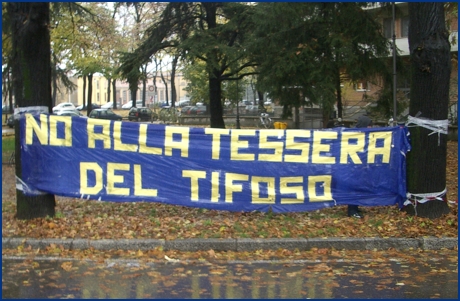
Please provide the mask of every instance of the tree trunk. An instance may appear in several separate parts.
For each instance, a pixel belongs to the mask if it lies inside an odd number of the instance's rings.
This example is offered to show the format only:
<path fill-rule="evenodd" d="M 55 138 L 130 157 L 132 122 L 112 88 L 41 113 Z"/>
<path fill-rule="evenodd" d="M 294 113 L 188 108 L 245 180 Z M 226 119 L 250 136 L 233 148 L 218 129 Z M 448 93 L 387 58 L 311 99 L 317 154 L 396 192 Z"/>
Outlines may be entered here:
<path fill-rule="evenodd" d="M 109 77 L 107 80 L 107 100 L 105 101 L 110 102 L 111 96 L 111 80 Z"/>
<path fill-rule="evenodd" d="M 140 73 L 137 68 L 138 67 L 135 67 L 130 74 L 130 75 L 127 79 L 129 86 L 130 94 L 132 103 L 132 107 L 136 107 L 137 93 L 139 80 L 140 78 Z"/>
<path fill-rule="evenodd" d="M 145 107 L 146 105 L 146 95 L 147 83 L 147 79 L 145 76 L 142 81 L 143 84 L 142 85 L 143 89 L 142 87 L 142 106 Z"/>
<path fill-rule="evenodd" d="M 113 79 L 112 82 L 113 98 L 113 107 L 116 111 L 117 107 L 117 103 L 116 88 L 116 79 Z"/>
<path fill-rule="evenodd" d="M 87 106 L 87 111 L 88 117 L 92 109 L 92 90 L 93 74 L 89 74 L 88 77 L 88 89 Z"/>
<path fill-rule="evenodd" d="M 142 90 L 142 106 L 145 107 L 146 105 L 146 100 L 147 82 L 147 64 L 146 64 L 142 66 Z"/>
<path fill-rule="evenodd" d="M 130 92 L 131 92 L 132 106 L 132 107 L 136 107 L 137 105 L 137 89 L 131 89 Z"/>
<path fill-rule="evenodd" d="M 49 16 L 50 12 L 49 3 L 39 3 L 11 2 L 6 5 L 11 19 L 13 63 L 12 74 L 16 105 L 20 107 L 37 106 L 46 106 L 52 111 L 51 84 L 51 55 L 49 27 Z M 30 219 L 55 215 L 55 199 L 53 194 L 47 194 L 36 196 L 25 196 L 23 191 L 16 189 L 17 211 L 16 218 L 21 219 Z M 16 121 L 15 130 L 16 139 L 15 152 L 15 166 L 16 176 L 21 180 L 22 174 L 19 121 Z"/>
<path fill-rule="evenodd" d="M 422 117 L 433 121 L 446 120 L 448 112 L 449 90 L 449 83 L 451 70 L 450 47 L 445 22 L 443 3 L 414 2 L 409 4 L 409 45 L 411 56 L 411 96 L 409 112 L 410 116 L 415 116 L 420 112 Z M 447 135 L 441 134 L 431 134 L 432 130 L 419 126 L 409 128 L 412 148 L 408 154 L 407 175 L 408 191 L 412 194 L 434 194 L 445 191 L 446 186 Z M 416 203 L 415 211 L 413 206 L 409 205 L 404 209 L 408 212 L 422 217 L 437 218 L 449 212 L 445 194 L 438 196 L 443 198 L 443 201 L 433 200 L 423 203 Z"/>
<path fill-rule="evenodd" d="M 57 80 L 57 76 L 56 63 L 54 59 L 53 59 L 52 64 L 52 74 L 51 72 L 52 80 L 52 86 L 53 84 L 52 91 L 52 106 L 54 106 L 56 105 L 57 95 L 58 85 Z M 52 57 L 54 58 L 54 56 Z"/>
<path fill-rule="evenodd" d="M 211 128 L 225 128 L 225 125 L 223 117 L 223 111 L 221 97 L 221 73 L 216 66 L 219 66 L 219 63 L 217 49 L 213 49 L 207 55 L 207 69 L 209 73 L 209 77 L 208 78 L 209 82 L 210 112 L 210 124 Z M 206 11 L 206 21 L 208 26 L 208 30 L 214 30 L 217 26 L 217 8 L 218 4 L 209 2 L 203 2 L 202 4 Z"/>
<path fill-rule="evenodd" d="M 336 83 L 335 81 L 336 88 L 337 106 L 337 118 L 343 118 L 343 106 L 342 102 L 341 85 L 340 74 L 340 70 L 337 70 L 336 77 Z"/>
<path fill-rule="evenodd" d="M 294 128 L 296 129 L 300 129 L 300 111 L 298 106 L 295 106 L 294 109 Z"/>
<path fill-rule="evenodd" d="M 262 91 L 257 90 L 258 100 L 259 98 L 258 104 L 254 103 L 254 105 L 258 105 L 260 109 L 261 108 L 265 107 L 264 106 L 264 95 Z"/>
<path fill-rule="evenodd" d="M 223 111 L 221 99 L 221 81 L 218 77 L 211 73 L 209 79 L 210 107 L 210 124 L 211 128 L 225 128 L 225 125 L 223 117 Z"/>
<path fill-rule="evenodd" d="M 171 64 L 172 68 L 171 73 L 171 101 L 173 107 L 174 105 L 174 108 L 177 101 L 177 91 L 175 85 L 175 77 L 178 59 L 178 56 L 174 56 L 174 57 Z"/>
<path fill-rule="evenodd" d="M 87 78 L 84 74 L 83 78 L 83 82 L 82 95 L 82 101 L 83 109 L 86 105 L 86 86 Z"/>
<path fill-rule="evenodd" d="M 165 86 L 165 95 L 166 105 L 169 105 L 168 87 L 168 86 L 167 82 L 163 74 L 163 72 L 160 72 L 160 75 L 163 82 Z M 173 104 L 170 105 L 173 106 Z"/>

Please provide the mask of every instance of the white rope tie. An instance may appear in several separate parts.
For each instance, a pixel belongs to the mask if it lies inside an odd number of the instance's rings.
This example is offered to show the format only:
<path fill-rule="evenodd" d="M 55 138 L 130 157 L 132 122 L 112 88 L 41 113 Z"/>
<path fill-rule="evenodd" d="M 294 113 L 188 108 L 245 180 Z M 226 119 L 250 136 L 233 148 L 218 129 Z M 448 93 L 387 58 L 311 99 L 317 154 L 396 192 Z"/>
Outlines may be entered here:
<path fill-rule="evenodd" d="M 29 187 L 22 179 L 21 179 L 16 175 L 16 189 L 23 192 L 24 194 L 33 195 L 44 195 L 48 193 Z"/>
<path fill-rule="evenodd" d="M 443 201 L 442 196 L 443 196 L 447 193 L 447 189 L 446 187 L 443 191 L 434 193 L 415 194 L 408 192 L 406 193 L 407 198 L 403 205 L 406 206 L 410 204 L 412 204 L 414 208 L 415 214 L 416 216 L 417 214 L 417 209 L 416 211 L 417 203 L 418 203 L 422 204 L 432 200 L 438 200 Z M 414 202 L 411 201 L 414 200 Z"/>
<path fill-rule="evenodd" d="M 443 201 L 442 196 L 446 195 L 447 189 L 446 187 L 443 191 L 439 192 L 432 193 L 416 194 L 408 192 L 407 193 L 406 195 L 408 199 L 404 204 L 406 205 L 407 202 L 410 202 L 409 198 L 410 199 L 417 199 L 415 200 L 419 203 L 424 203 L 428 201 L 436 199 Z"/>
<path fill-rule="evenodd" d="M 411 127 L 410 125 L 423 127 L 433 131 L 428 135 L 431 135 L 437 133 L 438 135 L 438 147 L 440 144 L 440 134 L 448 134 L 448 121 L 447 119 L 443 120 L 434 120 L 409 116 L 407 121 L 406 124 L 407 127 Z"/>

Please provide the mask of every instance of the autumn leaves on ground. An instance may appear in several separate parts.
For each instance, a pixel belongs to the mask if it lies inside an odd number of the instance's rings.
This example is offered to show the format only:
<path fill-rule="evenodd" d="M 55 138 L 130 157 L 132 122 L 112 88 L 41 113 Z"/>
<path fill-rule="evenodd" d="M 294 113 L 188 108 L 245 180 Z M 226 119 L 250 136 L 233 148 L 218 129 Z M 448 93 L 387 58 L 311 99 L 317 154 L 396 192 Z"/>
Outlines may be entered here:
<path fill-rule="evenodd" d="M 365 218 L 358 220 L 346 216 L 346 206 L 341 206 L 309 212 L 277 214 L 256 212 L 240 213 L 192 208 L 154 203 L 123 203 L 103 202 L 57 197 L 56 217 L 40 218 L 27 221 L 17 220 L 14 217 L 16 211 L 14 166 L 4 164 L 2 170 L 2 237 L 55 238 L 78 238 L 101 239 L 134 238 L 164 239 L 169 240 L 183 238 L 269 238 L 354 237 L 421 237 L 425 236 L 446 237 L 457 237 L 458 223 L 458 210 L 456 202 L 458 197 L 458 167 L 457 142 L 448 142 L 447 173 L 447 194 L 450 210 L 449 214 L 434 220 L 406 215 L 396 206 L 374 207 L 363 207 Z"/>

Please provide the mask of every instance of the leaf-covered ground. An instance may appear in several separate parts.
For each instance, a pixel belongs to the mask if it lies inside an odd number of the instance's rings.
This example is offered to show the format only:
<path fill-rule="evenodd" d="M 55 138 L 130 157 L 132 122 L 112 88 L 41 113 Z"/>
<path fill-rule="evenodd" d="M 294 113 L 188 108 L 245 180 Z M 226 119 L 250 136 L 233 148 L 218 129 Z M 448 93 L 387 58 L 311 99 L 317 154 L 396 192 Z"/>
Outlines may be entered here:
<path fill-rule="evenodd" d="M 410 216 L 400 211 L 397 206 L 373 207 L 363 207 L 365 219 L 357 220 L 346 216 L 346 205 L 311 212 L 278 214 L 254 212 L 248 213 L 239 213 L 192 208 L 154 203 L 121 203 L 103 202 L 57 197 L 56 217 L 52 218 L 42 218 L 25 221 L 17 220 L 13 217 L 16 211 L 14 166 L 2 165 L 2 237 L 59 238 L 84 238 L 95 239 L 140 238 L 172 239 L 183 238 L 287 238 L 306 237 L 421 237 L 425 236 L 458 237 L 458 208 L 456 202 L 458 198 L 458 150 L 457 142 L 448 142 L 447 184 L 450 213 L 440 218 L 432 220 L 424 218 Z"/>

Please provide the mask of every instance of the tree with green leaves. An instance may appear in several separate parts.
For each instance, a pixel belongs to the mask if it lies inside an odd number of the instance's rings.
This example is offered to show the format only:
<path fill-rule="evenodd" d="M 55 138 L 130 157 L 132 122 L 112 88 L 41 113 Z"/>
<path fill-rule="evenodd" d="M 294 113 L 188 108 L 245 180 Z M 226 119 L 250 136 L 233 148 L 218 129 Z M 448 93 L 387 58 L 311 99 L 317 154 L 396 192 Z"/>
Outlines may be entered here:
<path fill-rule="evenodd" d="M 187 85 L 185 89 L 189 96 L 192 103 L 201 102 L 208 105 L 210 103 L 209 94 L 209 78 L 206 69 L 206 63 L 200 60 L 196 60 L 183 67 L 184 73 L 184 78 L 187 79 Z M 245 91 L 245 87 L 249 82 L 243 78 L 239 80 L 231 80 L 225 81 L 222 85 L 222 91 L 221 98 L 222 102 L 229 100 L 235 106 L 237 99 L 242 99 Z"/>
<path fill-rule="evenodd" d="M 34 2 L 8 2 L 7 8 L 12 40 L 11 56 L 12 80 L 16 105 L 22 108 L 30 106 L 47 106 L 50 112 L 52 108 L 51 93 L 51 52 L 49 27 L 50 17 L 50 4 Z M 54 216 L 55 212 L 55 196 L 47 193 L 36 196 L 25 195 L 24 190 L 16 188 L 17 210 L 16 218 L 21 219 L 30 219 L 39 217 Z M 16 139 L 15 153 L 16 157 L 16 176 L 21 180 L 22 170 L 20 144 L 20 139 Z M 18 122 L 16 120 L 15 133 L 16 137 L 20 137 Z"/>
<path fill-rule="evenodd" d="M 103 72 L 107 65 L 106 53 L 104 45 L 110 40 L 109 34 L 111 22 L 108 19 L 108 14 L 104 7 L 92 3 L 85 6 L 72 6 L 66 7 L 58 6 L 61 8 L 55 10 L 59 12 L 59 21 L 53 29 L 53 44 L 57 52 L 66 59 L 67 69 L 76 71 L 76 75 L 84 78 L 83 97 L 83 104 L 90 108 L 92 103 L 92 78 L 94 74 Z M 86 113 L 89 114 L 90 110 Z"/>
<path fill-rule="evenodd" d="M 71 34 L 71 31 L 65 32 L 61 32 L 62 24 L 68 21 L 65 16 L 71 13 L 77 15 L 82 15 L 86 14 L 85 9 L 78 4 L 69 2 L 67 3 L 54 3 L 50 4 L 50 29 L 52 45 L 52 58 L 51 62 L 52 78 L 52 104 L 55 105 L 56 95 L 59 91 L 59 83 L 71 92 L 77 87 L 71 81 L 68 76 L 68 69 L 61 67 L 71 45 L 67 44 L 69 34 Z M 13 94 L 11 88 L 11 70 L 10 66 L 11 62 L 11 26 L 7 11 L 7 3 L 2 3 L 3 17 L 2 21 L 3 25 L 2 36 L 2 61 L 4 66 L 3 71 L 3 91 L 4 97 L 8 97 L 10 104 L 10 108 L 12 108 L 12 98 Z"/>
<path fill-rule="evenodd" d="M 407 170 L 408 188 L 413 206 L 409 205 L 404 208 L 408 212 L 422 217 L 437 218 L 449 212 L 445 194 L 446 182 L 447 134 L 433 133 L 433 128 L 441 131 L 444 125 L 447 132 L 447 122 L 449 98 L 449 86 L 451 71 L 451 61 L 449 37 L 445 21 L 444 4 L 439 2 L 415 2 L 409 4 L 409 48 L 411 56 L 411 97 L 409 109 L 409 115 L 414 118 L 424 118 L 424 122 L 413 121 L 417 126 L 409 127 L 412 150 L 408 154 Z"/>
<path fill-rule="evenodd" d="M 183 68 L 184 76 L 187 80 L 187 85 L 185 89 L 189 96 L 192 103 L 201 102 L 208 104 L 209 102 L 209 85 L 208 78 L 206 70 L 206 66 L 204 62 L 197 60 L 188 64 Z"/>
<path fill-rule="evenodd" d="M 115 2 L 114 7 L 113 16 L 120 15 L 119 18 L 124 20 L 123 27 L 125 38 L 126 49 L 119 49 L 118 52 L 127 55 L 136 49 L 145 38 L 146 29 L 155 21 L 165 4 L 156 2 Z M 129 82 L 131 97 L 133 107 L 136 106 L 138 84 L 142 81 L 142 92 L 141 96 L 142 102 L 142 106 L 145 106 L 146 100 L 146 95 L 148 76 L 148 72 L 147 68 L 152 59 L 150 59 L 137 66 L 137 70 L 129 70 L 121 76 Z M 115 69 L 115 73 L 120 73 L 120 67 L 118 63 Z"/>
<path fill-rule="evenodd" d="M 284 113 L 288 115 L 293 107 L 297 109 L 301 106 L 312 104 L 320 105 L 323 109 L 326 123 L 335 103 L 337 103 L 339 118 L 342 114 L 342 106 L 341 85 L 347 81 L 369 80 L 374 76 L 387 71 L 383 66 L 381 58 L 387 56 L 389 47 L 388 41 L 383 37 L 379 23 L 363 9 L 366 3 L 353 3 L 323 2 L 321 3 L 258 3 L 254 14 L 255 34 L 250 49 L 259 64 L 258 70 L 260 73 L 258 83 L 284 106 Z"/>
<path fill-rule="evenodd" d="M 219 3 L 203 2 L 196 3 L 182 2 L 171 2 L 166 7 L 159 21 L 147 30 L 147 39 L 132 53 L 124 56 L 121 71 L 125 77 L 156 53 L 165 49 L 172 48 L 178 49 L 181 54 L 189 60 L 200 60 L 205 62 L 209 86 L 210 112 L 211 127 L 218 128 L 226 128 L 223 118 L 222 97 L 222 82 L 228 80 L 237 80 L 236 73 L 240 79 L 245 76 L 245 69 L 254 65 L 252 61 L 247 60 L 247 54 L 244 46 L 245 33 L 251 29 L 250 14 L 252 6 L 240 3 L 223 2 Z"/>

